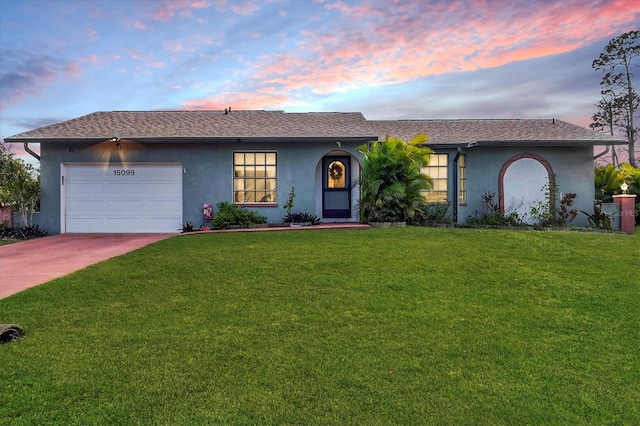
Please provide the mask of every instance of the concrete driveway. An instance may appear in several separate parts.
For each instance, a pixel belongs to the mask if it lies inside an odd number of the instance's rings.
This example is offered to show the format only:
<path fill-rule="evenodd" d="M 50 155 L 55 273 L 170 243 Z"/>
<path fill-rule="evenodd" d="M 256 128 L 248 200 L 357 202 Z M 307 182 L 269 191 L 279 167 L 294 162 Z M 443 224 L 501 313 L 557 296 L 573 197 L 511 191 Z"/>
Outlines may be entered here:
<path fill-rule="evenodd" d="M 53 236 L 0 246 L 0 299 L 23 290 L 49 281 L 110 258 L 118 256 L 178 234 L 62 234 Z"/>

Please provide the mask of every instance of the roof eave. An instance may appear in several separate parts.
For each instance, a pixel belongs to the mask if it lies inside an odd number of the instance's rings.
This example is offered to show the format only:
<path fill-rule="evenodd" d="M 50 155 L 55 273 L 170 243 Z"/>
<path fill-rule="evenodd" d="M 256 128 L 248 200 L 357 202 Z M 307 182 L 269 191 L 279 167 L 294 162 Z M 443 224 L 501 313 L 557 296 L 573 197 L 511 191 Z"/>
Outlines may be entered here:
<path fill-rule="evenodd" d="M 311 137 L 304 136 L 298 137 L 248 137 L 244 136 L 224 137 L 136 137 L 118 136 L 118 140 L 142 143 L 148 143 L 152 144 L 159 143 L 227 143 L 303 143 L 342 142 L 365 143 L 375 139 L 378 136 L 333 136 Z M 110 142 L 110 138 L 99 137 L 77 138 L 6 138 L 4 142 L 11 143 L 39 143 L 43 144 L 82 143 L 91 144 L 95 143 Z"/>
<path fill-rule="evenodd" d="M 529 146 L 540 147 L 551 147 L 564 146 L 568 147 L 575 146 L 592 146 L 615 145 L 622 145 L 626 144 L 626 141 L 614 139 L 615 140 L 493 140 L 485 141 L 481 140 L 477 141 L 472 141 L 465 144 L 467 148 L 482 146 L 489 147 Z"/>

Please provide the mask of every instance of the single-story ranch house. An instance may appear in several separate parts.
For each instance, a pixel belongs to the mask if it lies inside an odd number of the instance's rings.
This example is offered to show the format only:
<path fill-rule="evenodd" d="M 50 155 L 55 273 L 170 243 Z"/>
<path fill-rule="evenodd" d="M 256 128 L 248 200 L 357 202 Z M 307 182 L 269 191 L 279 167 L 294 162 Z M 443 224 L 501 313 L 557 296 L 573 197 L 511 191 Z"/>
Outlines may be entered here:
<path fill-rule="evenodd" d="M 528 213 L 533 203 L 544 199 L 542 188 L 553 173 L 560 192 L 577 192 L 576 208 L 592 212 L 594 193 L 593 145 L 625 144 L 622 140 L 556 119 L 466 119 L 444 120 L 368 120 L 360 113 L 286 113 L 282 111 L 229 110 L 222 111 L 128 111 L 98 112 L 16 135 L 5 140 L 10 143 L 41 143 L 41 210 L 38 223 L 53 233 L 121 232 L 137 233 L 177 232 L 185 222 L 202 224 L 202 205 L 228 201 L 257 211 L 273 223 L 281 222 L 285 214 L 283 207 L 293 186 L 296 194 L 294 210 L 315 214 L 325 222 L 358 222 L 359 187 L 354 182 L 359 173 L 362 156 L 356 147 L 391 136 L 408 140 L 422 132 L 429 137 L 427 144 L 435 153 L 424 172 L 433 178 L 434 189 L 425 195 L 430 201 L 450 204 L 450 216 L 459 224 L 482 212 L 482 194 L 494 192 L 503 212 Z M 586 218 L 580 214 L 574 224 L 587 225 Z"/>

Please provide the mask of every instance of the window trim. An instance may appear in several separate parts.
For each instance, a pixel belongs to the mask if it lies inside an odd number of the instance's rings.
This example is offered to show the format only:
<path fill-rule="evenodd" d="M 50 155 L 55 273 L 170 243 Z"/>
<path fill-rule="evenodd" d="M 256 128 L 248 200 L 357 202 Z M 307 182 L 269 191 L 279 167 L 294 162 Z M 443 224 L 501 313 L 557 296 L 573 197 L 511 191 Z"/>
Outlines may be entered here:
<path fill-rule="evenodd" d="M 233 204 L 246 207 L 274 207 L 278 206 L 278 152 L 274 150 L 234 150 L 232 154 L 232 196 Z M 243 167 L 245 174 L 247 170 L 247 166 L 254 168 L 254 171 L 258 167 L 263 167 L 266 175 L 267 167 L 275 167 L 275 175 L 273 178 L 269 177 L 260 178 L 265 180 L 269 179 L 274 181 L 274 188 L 268 190 L 274 194 L 274 200 L 262 202 L 258 201 L 236 201 L 238 193 L 248 193 L 267 192 L 267 191 L 249 190 L 236 190 L 236 182 L 240 181 L 244 182 L 248 179 L 253 179 L 249 177 L 236 177 L 236 167 Z M 246 154 L 275 154 L 275 160 L 274 164 L 268 163 L 265 155 L 265 164 L 261 165 L 255 164 L 250 164 L 246 163 Z M 245 163 L 238 165 L 236 162 L 236 154 L 243 154 Z"/>

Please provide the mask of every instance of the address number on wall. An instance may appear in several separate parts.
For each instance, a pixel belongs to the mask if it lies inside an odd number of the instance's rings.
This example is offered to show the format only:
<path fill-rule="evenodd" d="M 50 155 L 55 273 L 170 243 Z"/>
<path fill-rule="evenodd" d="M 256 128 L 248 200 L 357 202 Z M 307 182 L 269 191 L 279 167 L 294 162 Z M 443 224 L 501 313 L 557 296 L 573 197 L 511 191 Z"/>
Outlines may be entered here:
<path fill-rule="evenodd" d="M 113 170 L 114 176 L 134 176 L 135 174 L 135 170 L 133 169 L 118 169 L 120 170 Z"/>

